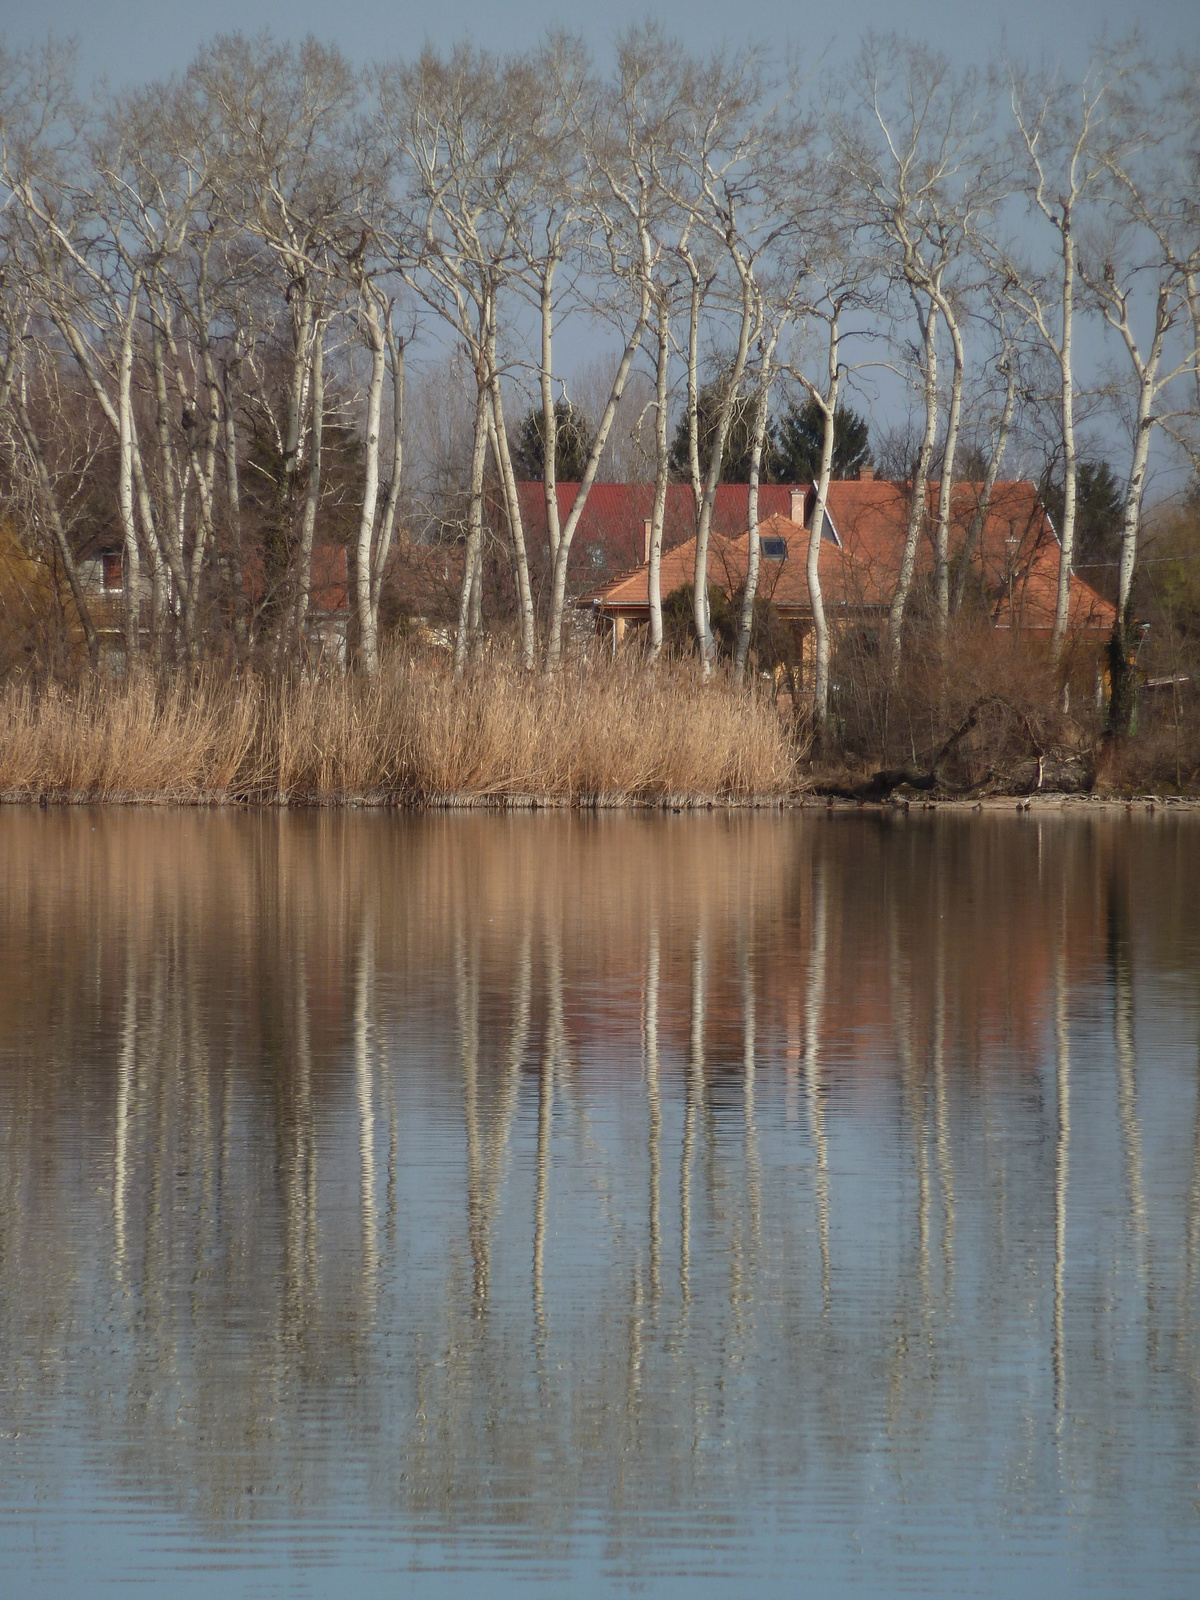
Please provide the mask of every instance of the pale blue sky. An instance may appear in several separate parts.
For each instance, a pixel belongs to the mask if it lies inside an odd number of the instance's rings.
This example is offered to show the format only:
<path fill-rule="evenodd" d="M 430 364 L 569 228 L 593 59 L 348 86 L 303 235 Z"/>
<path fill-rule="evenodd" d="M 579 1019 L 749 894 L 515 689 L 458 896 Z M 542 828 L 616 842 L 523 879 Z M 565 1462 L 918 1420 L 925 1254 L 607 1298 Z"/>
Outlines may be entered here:
<path fill-rule="evenodd" d="M 713 48 L 726 41 L 787 41 L 818 56 L 827 47 L 843 55 L 863 31 L 897 29 L 945 49 L 955 60 L 984 60 L 1001 47 L 1002 35 L 1018 53 L 1058 57 L 1070 67 L 1102 30 L 1120 37 L 1136 22 L 1155 58 L 1170 62 L 1183 50 L 1200 49 L 1200 0 L 992 0 L 839 0 L 835 6 L 793 0 L 662 0 L 648 6 L 644 0 L 506 0 L 439 0 L 431 6 L 397 0 L 201 0 L 0 0 L 0 36 L 9 46 L 28 46 L 52 34 L 77 38 L 83 87 L 97 74 L 117 85 L 140 82 L 183 68 L 199 45 L 218 32 L 270 30 L 282 38 L 298 38 L 309 32 L 337 43 L 356 62 L 415 53 L 426 40 L 443 49 L 463 37 L 491 49 L 521 48 L 535 41 L 545 27 L 555 22 L 581 34 L 599 51 L 626 24 L 651 15 L 696 48 Z"/>

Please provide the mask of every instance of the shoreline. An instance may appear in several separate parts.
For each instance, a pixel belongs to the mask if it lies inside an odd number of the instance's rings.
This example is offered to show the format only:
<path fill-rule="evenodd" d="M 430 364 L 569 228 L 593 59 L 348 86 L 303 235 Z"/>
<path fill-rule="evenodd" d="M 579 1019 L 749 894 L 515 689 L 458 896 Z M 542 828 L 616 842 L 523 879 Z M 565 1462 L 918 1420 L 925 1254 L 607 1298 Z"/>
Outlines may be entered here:
<path fill-rule="evenodd" d="M 1137 792 L 1128 794 L 1015 793 L 940 797 L 924 794 L 855 799 L 814 790 L 792 795 L 739 797 L 696 795 L 644 799 L 626 796 L 448 795 L 422 799 L 401 798 L 383 793 L 315 796 L 281 794 L 273 798 L 214 795 L 48 793 L 0 792 L 0 807 L 25 807 L 42 810 L 86 807 L 240 811 L 397 811 L 415 815 L 466 811 L 533 814 L 540 812 L 645 813 L 782 812 L 805 811 L 860 813 L 954 812 L 958 813 L 1058 811 L 1200 813 L 1200 796 Z"/>
<path fill-rule="evenodd" d="M 1200 809 L 1192 765 L 1099 761 L 1091 749 L 1060 750 L 1030 733 L 977 750 L 965 764 L 944 768 L 945 746 L 929 758 L 912 751 L 912 765 L 870 764 L 861 756 L 814 759 L 768 697 L 717 680 L 706 685 L 683 664 L 648 673 L 634 663 L 586 664 L 551 681 L 531 680 L 507 662 L 457 680 L 443 664 L 404 657 L 374 678 L 233 678 L 205 672 L 63 687 L 9 685 L 0 696 L 0 804 L 93 806 L 98 804 L 222 808 L 525 812 L 554 811 L 970 810 L 1115 808 Z"/>

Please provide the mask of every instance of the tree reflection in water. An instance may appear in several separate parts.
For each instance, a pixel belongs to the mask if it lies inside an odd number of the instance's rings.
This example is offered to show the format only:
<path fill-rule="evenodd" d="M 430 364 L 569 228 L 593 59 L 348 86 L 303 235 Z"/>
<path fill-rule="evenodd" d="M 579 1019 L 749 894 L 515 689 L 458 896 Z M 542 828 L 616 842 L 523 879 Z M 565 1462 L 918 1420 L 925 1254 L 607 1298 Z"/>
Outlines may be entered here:
<path fill-rule="evenodd" d="M 930 1563 L 1021 1525 L 1074 1527 L 1118 1555 L 1170 1530 L 1178 1561 L 1195 1552 L 1194 1453 L 1200 1438 L 1200 1100 L 1197 1083 L 1200 851 L 1185 819 L 656 817 L 543 818 L 9 812 L 4 818 L 0 1095 L 0 1429 L 15 1445 L 6 1481 L 71 1499 L 70 1437 L 120 1485 L 224 1538 L 269 1516 L 336 1530 L 350 1502 L 410 1543 L 486 1529 L 494 1561 L 535 1562 L 590 1520 L 604 1530 L 603 1571 L 781 1571 L 819 1525 L 831 1562 L 852 1536 L 882 1561 L 917 1517 Z M 775 1557 L 745 1540 L 771 1516 Z"/>

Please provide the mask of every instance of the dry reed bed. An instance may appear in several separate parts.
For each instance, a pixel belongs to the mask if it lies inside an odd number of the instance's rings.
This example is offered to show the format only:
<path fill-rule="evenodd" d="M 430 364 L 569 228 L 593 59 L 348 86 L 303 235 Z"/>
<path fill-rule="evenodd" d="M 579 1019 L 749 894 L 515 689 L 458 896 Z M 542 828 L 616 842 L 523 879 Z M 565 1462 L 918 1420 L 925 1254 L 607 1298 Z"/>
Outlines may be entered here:
<path fill-rule="evenodd" d="M 633 664 L 605 663 L 573 668 L 550 681 L 527 677 L 506 660 L 488 662 L 457 683 L 439 662 L 399 659 L 372 681 L 338 675 L 271 680 L 256 676 L 142 677 L 128 684 L 95 678 L 71 690 L 10 685 L 0 691 L 0 794 L 7 800 L 301 803 L 336 803 L 365 799 L 413 804 L 530 802 L 656 804 L 710 799 L 731 802 L 782 797 L 797 788 L 795 763 L 785 730 L 769 701 L 718 680 L 704 686 L 689 665 L 650 671 Z"/>

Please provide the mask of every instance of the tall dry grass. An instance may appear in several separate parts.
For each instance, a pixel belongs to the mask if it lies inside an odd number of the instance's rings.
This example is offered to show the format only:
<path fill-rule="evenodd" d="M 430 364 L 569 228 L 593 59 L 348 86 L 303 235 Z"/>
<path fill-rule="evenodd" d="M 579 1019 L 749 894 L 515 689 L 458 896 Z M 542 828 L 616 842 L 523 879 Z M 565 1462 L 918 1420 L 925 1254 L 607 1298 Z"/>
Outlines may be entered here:
<path fill-rule="evenodd" d="M 371 682 L 343 674 L 271 680 L 256 676 L 142 677 L 127 683 L 96 677 L 73 689 L 9 685 L 0 690 L 0 794 L 9 799 L 114 801 L 339 803 L 359 798 L 428 805 L 451 802 L 661 803 L 673 800 L 736 800 L 784 796 L 797 785 L 789 739 L 770 701 L 719 680 L 703 685 L 691 664 L 648 670 L 635 662 L 600 662 L 573 668 L 550 681 L 528 677 L 502 656 L 456 682 L 440 661 L 396 658 Z"/>

